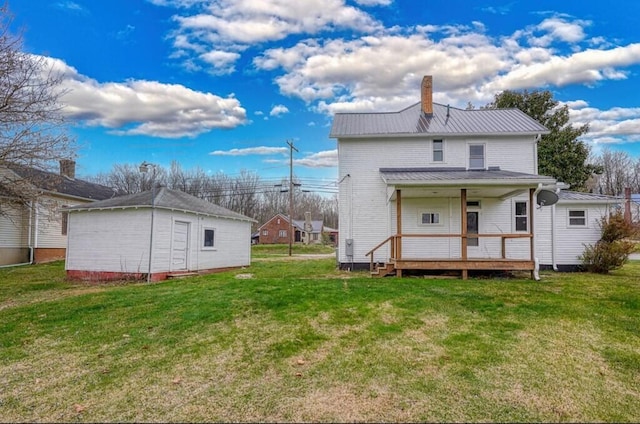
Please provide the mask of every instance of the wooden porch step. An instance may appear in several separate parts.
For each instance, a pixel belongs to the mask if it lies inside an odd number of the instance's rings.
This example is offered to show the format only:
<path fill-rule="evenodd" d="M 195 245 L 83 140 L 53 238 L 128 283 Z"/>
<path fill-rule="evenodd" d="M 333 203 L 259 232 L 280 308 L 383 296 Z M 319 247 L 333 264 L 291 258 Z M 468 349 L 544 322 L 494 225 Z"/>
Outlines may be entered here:
<path fill-rule="evenodd" d="M 376 265 L 374 270 L 372 271 L 371 272 L 371 276 L 374 277 L 384 277 L 392 275 L 396 275 L 397 272 L 395 267 L 393 263 L 383 263 L 385 264 L 380 264 Z"/>

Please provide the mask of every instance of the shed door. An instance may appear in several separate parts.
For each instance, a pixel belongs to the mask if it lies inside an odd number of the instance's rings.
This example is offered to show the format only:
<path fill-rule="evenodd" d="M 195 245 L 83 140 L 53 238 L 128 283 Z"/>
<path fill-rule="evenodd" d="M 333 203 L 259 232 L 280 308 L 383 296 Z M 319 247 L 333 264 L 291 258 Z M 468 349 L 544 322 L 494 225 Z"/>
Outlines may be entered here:
<path fill-rule="evenodd" d="M 174 224 L 172 242 L 171 267 L 171 271 L 187 270 L 187 259 L 189 239 L 189 222 L 175 221 Z"/>

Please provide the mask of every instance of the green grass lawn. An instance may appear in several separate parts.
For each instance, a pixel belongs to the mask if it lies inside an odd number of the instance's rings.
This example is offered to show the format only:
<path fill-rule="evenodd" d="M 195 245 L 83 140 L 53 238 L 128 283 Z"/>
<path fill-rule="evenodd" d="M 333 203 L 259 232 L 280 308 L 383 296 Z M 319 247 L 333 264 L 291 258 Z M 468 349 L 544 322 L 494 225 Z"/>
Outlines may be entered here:
<path fill-rule="evenodd" d="M 640 421 L 640 260 L 608 275 L 543 273 L 541 282 L 522 279 L 456 279 L 398 278 L 372 279 L 365 273 L 336 271 L 334 258 L 318 260 L 256 261 L 248 269 L 151 284 L 78 285 L 64 282 L 63 263 L 0 269 L 0 421 L 208 421 L 512 421 L 634 421 Z"/>

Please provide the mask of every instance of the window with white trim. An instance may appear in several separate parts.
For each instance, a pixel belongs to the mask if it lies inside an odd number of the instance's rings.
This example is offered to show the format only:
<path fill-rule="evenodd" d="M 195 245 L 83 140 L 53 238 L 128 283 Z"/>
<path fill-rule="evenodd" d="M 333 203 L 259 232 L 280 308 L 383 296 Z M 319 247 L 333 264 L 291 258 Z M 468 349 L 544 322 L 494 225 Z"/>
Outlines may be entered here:
<path fill-rule="evenodd" d="M 442 139 L 432 140 L 433 160 L 433 162 L 443 162 L 444 160 L 444 143 Z"/>
<path fill-rule="evenodd" d="M 469 144 L 469 169 L 485 169 L 485 144 Z"/>
<path fill-rule="evenodd" d="M 215 230 L 212 228 L 204 228 L 203 241 L 203 247 L 206 248 L 214 248 Z"/>
<path fill-rule="evenodd" d="M 514 201 L 514 227 L 516 232 L 524 232 L 528 231 L 528 201 Z"/>
<path fill-rule="evenodd" d="M 587 227 L 587 210 L 568 210 L 568 227 Z"/>
<path fill-rule="evenodd" d="M 420 224 L 425 225 L 438 225 L 441 223 L 440 220 L 440 213 L 438 212 L 422 212 L 420 215 Z"/>
<path fill-rule="evenodd" d="M 268 230 L 267 229 L 263 229 L 262 231 L 262 235 L 265 236 L 269 235 L 268 234 Z"/>
<path fill-rule="evenodd" d="M 279 230 L 279 238 L 286 238 L 287 236 L 287 230 Z"/>

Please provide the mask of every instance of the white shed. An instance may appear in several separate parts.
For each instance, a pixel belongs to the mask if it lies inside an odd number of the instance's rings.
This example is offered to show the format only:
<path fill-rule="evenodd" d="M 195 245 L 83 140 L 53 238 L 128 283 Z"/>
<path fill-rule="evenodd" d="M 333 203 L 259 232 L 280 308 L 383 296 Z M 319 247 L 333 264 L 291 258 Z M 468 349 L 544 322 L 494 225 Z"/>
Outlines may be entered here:
<path fill-rule="evenodd" d="M 96 202 L 69 208 L 66 271 L 68 278 L 88 280 L 141 279 L 146 277 L 150 281 L 162 280 L 173 274 L 203 272 L 248 266 L 251 260 L 251 225 L 255 220 L 180 191 L 163 188 Z"/>

